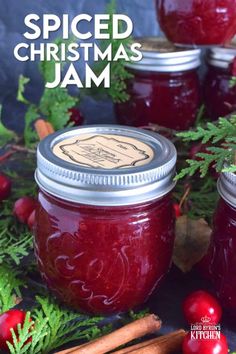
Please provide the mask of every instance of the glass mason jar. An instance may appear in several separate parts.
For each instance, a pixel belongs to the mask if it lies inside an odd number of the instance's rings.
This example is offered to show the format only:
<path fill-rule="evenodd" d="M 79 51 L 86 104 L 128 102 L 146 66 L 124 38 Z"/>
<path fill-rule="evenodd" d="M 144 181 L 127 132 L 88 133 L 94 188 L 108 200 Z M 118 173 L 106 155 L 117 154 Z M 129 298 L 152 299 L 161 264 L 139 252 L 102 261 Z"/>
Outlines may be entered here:
<path fill-rule="evenodd" d="M 156 0 L 158 18 L 161 28 L 169 40 L 175 44 L 190 45 L 222 45 L 230 42 L 233 37 L 236 33 L 236 0 Z"/>
<path fill-rule="evenodd" d="M 118 123 L 131 126 L 143 126 L 151 123 L 177 130 L 185 130 L 191 127 L 195 122 L 200 102 L 200 87 L 197 69 L 200 65 L 200 57 L 201 51 L 197 49 L 190 50 L 176 47 L 162 38 L 152 38 L 137 38 L 137 41 L 142 44 L 142 49 L 143 59 L 139 62 L 126 65 L 128 69 L 133 75 L 133 78 L 128 81 L 128 93 L 130 97 L 129 101 L 115 105 L 116 115 Z"/>
<path fill-rule="evenodd" d="M 38 167 L 35 174 L 39 189 L 39 204 L 36 214 L 35 243 L 35 252 L 41 274 L 48 286 L 58 297 L 69 305 L 88 312 L 108 314 L 127 310 L 146 301 L 168 271 L 171 263 L 174 238 L 174 215 L 170 192 L 174 186 L 173 177 L 175 173 L 176 153 L 174 145 L 164 137 L 140 129 L 111 126 L 90 126 L 62 131 L 49 136 L 39 144 L 37 155 Z"/>
<path fill-rule="evenodd" d="M 204 88 L 204 95 L 205 103 L 208 115 L 211 119 L 216 120 L 220 117 L 224 117 L 233 112 L 236 111 L 236 83 L 232 82 L 232 78 L 236 75 L 236 42 L 227 48 L 211 48 L 208 52 L 207 59 L 208 65 L 208 69 L 207 73 L 205 77 Z"/>
<path fill-rule="evenodd" d="M 210 248 L 206 259 L 209 269 L 209 275 L 216 290 L 218 296 L 223 306 L 230 316 L 236 319 L 236 174 L 230 173 L 222 173 L 218 182 L 218 188 L 221 198 L 219 202 L 214 216 L 213 225 L 213 230 Z"/>

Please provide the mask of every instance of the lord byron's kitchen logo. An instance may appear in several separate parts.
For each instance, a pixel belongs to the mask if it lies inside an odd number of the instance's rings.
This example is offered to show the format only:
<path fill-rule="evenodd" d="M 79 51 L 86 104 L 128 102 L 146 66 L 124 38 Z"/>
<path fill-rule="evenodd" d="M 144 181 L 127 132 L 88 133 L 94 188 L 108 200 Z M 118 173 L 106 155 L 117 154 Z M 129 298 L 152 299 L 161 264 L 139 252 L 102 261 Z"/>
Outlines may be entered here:
<path fill-rule="evenodd" d="M 216 340 L 221 338 L 221 326 L 219 325 L 212 324 L 211 318 L 206 316 L 201 319 L 201 323 L 192 324 L 191 327 L 191 339 L 194 340 Z"/>

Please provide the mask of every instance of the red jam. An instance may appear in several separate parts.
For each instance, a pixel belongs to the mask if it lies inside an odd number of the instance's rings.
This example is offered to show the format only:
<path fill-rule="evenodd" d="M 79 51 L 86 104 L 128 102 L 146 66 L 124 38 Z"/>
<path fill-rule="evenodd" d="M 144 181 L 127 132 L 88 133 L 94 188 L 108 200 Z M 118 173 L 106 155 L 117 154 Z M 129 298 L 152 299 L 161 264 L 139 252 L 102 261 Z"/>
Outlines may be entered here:
<path fill-rule="evenodd" d="M 163 277 L 167 272 L 171 263 L 174 235 L 174 220 L 173 209 L 170 197 L 167 196 L 157 201 L 135 206 L 115 207 L 98 207 L 78 205 L 60 200 L 40 191 L 39 196 L 39 206 L 36 217 L 37 221 L 35 238 L 36 246 L 36 255 L 40 271 L 49 288 L 60 298 L 71 306 L 95 313 L 112 313 L 127 310 L 146 301 L 155 288 L 159 285 Z"/>
<path fill-rule="evenodd" d="M 230 41 L 236 33 L 236 0 L 156 0 L 159 23 L 162 29 L 169 40 L 176 44 L 197 45 L 220 45 L 231 42 Z"/>
<path fill-rule="evenodd" d="M 73 307 L 87 312 L 109 314 L 128 310 L 145 302 L 158 286 L 169 269 L 171 263 L 174 239 L 174 224 L 175 218 L 170 193 L 173 188 L 177 153 L 173 144 L 163 136 L 143 130 L 115 125 L 87 126 L 57 132 L 40 142 L 37 153 L 37 168 L 35 177 L 40 189 L 36 214 L 35 237 L 35 252 L 40 272 L 48 287 L 63 301 Z"/>
<path fill-rule="evenodd" d="M 236 111 L 236 83 L 233 79 L 236 75 L 236 45 L 233 41 L 230 46 L 226 47 L 212 47 L 208 52 L 207 58 L 208 66 L 208 70 L 205 79 L 204 85 L 204 89 L 205 103 L 208 115 L 211 119 L 215 120 Z"/>
<path fill-rule="evenodd" d="M 180 130 L 185 130 L 190 128 L 195 122 L 200 102 L 200 92 L 198 75 L 196 69 L 188 71 L 170 72 L 165 73 L 131 70 L 135 77 L 128 83 L 128 93 L 130 96 L 130 100 L 116 105 L 116 114 L 118 122 L 121 124 L 133 126 L 143 126 L 151 123 L 160 125 L 171 129 Z"/>
<path fill-rule="evenodd" d="M 236 111 L 236 84 L 232 84 L 232 74 L 226 69 L 213 67 L 209 66 L 207 75 L 206 75 L 204 87 L 205 102 L 208 115 L 212 120 L 216 120 L 220 117 L 224 117 L 231 113 Z"/>
<path fill-rule="evenodd" d="M 236 319 L 236 246 L 236 208 L 232 206 L 222 199 L 219 202 L 214 218 L 214 222 L 211 247 L 208 255 L 209 271 L 211 279 L 218 295 L 224 307 L 233 318 Z"/>

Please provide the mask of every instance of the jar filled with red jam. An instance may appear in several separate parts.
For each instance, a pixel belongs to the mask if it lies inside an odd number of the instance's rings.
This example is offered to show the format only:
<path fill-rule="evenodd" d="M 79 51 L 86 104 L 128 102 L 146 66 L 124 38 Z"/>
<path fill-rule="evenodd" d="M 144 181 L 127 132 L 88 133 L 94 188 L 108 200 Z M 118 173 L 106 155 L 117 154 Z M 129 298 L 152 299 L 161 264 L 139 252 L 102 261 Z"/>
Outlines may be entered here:
<path fill-rule="evenodd" d="M 236 81 L 231 80 L 236 76 L 236 42 L 229 47 L 222 48 L 216 47 L 209 50 L 207 55 L 208 69 L 205 79 L 204 85 L 204 89 L 205 103 L 208 115 L 211 119 L 215 120 L 219 118 L 219 117 L 223 117 L 235 111 L 236 111 Z"/>
<path fill-rule="evenodd" d="M 173 177 L 175 173 L 176 153 L 174 145 L 162 136 L 139 129 L 111 125 L 109 126 L 91 126 L 61 131 L 49 136 L 38 145 L 36 179 L 40 190 L 38 199 L 39 204 L 36 214 L 35 243 L 35 252 L 40 272 L 48 287 L 63 301 L 69 305 L 87 312 L 108 314 L 127 310 L 146 301 L 158 286 L 170 267 L 174 240 L 174 216 L 170 193 L 174 186 Z"/>
<path fill-rule="evenodd" d="M 236 0 L 156 0 L 158 18 L 161 28 L 169 40 L 175 44 L 194 45 L 222 45 L 230 42 L 233 37 L 236 33 Z"/>
<path fill-rule="evenodd" d="M 134 126 L 143 126 L 151 123 L 177 130 L 185 130 L 192 126 L 195 122 L 200 101 L 199 77 L 198 79 L 197 69 L 200 65 L 200 49 L 189 50 L 185 48 L 177 48 L 172 44 L 162 38 L 137 38 L 137 41 L 142 44 L 142 49 L 143 59 L 139 62 L 128 64 L 127 67 L 133 78 L 128 81 L 128 93 L 130 97 L 129 101 L 115 105 L 117 119 L 120 124 Z"/>
<path fill-rule="evenodd" d="M 213 231 L 210 249 L 206 258 L 209 266 L 209 274 L 218 295 L 226 311 L 232 317 L 236 320 L 236 174 L 230 173 L 222 173 L 218 182 L 218 189 L 221 196 L 218 206 L 216 210 L 213 222 Z"/>

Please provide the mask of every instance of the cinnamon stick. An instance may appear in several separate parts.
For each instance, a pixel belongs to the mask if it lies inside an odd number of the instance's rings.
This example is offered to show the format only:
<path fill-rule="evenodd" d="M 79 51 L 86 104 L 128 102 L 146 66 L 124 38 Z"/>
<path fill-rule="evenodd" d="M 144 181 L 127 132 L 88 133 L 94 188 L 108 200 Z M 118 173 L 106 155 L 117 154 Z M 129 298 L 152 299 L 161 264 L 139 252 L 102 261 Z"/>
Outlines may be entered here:
<path fill-rule="evenodd" d="M 158 338 L 141 343 L 138 344 L 121 350 L 115 351 L 114 354 L 170 354 L 175 353 L 181 351 L 182 343 L 186 333 L 184 330 L 178 330 L 178 331 L 170 333 L 170 334 L 162 336 Z"/>
<path fill-rule="evenodd" d="M 46 124 L 49 134 L 51 134 L 55 132 L 53 127 L 52 124 L 47 121 L 46 120 Z"/>
<path fill-rule="evenodd" d="M 115 349 L 122 345 L 126 344 L 133 340 L 141 337 L 147 334 L 153 333 L 161 328 L 161 320 L 153 314 L 152 315 L 148 315 L 125 326 L 109 334 L 95 340 L 87 344 L 77 347 L 71 348 L 68 354 L 103 354 L 110 351 Z M 59 352 L 56 354 L 61 354 L 64 352 Z"/>
<path fill-rule="evenodd" d="M 40 140 L 44 139 L 45 137 L 54 132 L 54 130 L 51 124 L 48 122 L 42 119 L 38 119 L 35 123 L 35 128 Z"/>

